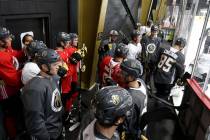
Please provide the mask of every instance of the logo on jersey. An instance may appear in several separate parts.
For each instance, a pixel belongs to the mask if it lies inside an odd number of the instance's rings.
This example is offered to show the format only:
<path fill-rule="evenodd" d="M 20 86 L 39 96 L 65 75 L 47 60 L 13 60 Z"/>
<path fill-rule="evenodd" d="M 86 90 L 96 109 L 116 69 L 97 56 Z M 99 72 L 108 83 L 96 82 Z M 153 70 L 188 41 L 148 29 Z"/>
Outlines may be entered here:
<path fill-rule="evenodd" d="M 60 93 L 58 89 L 56 88 L 53 92 L 52 94 L 51 107 L 54 112 L 58 112 L 61 111 L 62 107 L 62 105 Z"/>
<path fill-rule="evenodd" d="M 147 49 L 146 47 L 148 53 L 150 54 L 154 53 L 156 49 L 156 45 L 153 43 L 151 43 L 147 45 Z"/>
<path fill-rule="evenodd" d="M 117 95 L 112 95 L 112 101 L 114 105 L 118 105 L 120 102 L 120 97 Z"/>

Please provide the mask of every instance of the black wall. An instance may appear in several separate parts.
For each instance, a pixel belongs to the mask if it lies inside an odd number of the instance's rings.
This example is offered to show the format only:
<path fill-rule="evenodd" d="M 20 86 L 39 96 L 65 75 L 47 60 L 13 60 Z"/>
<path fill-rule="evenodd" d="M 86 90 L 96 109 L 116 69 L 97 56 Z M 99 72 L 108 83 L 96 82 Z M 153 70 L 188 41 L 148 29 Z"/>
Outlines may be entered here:
<path fill-rule="evenodd" d="M 35 39 L 42 40 L 47 43 L 48 47 L 52 48 L 53 47 L 55 46 L 55 34 L 60 31 L 70 32 L 72 29 L 75 33 L 77 31 L 73 28 L 75 28 L 77 23 L 73 23 L 78 21 L 74 18 L 78 10 L 71 10 L 73 6 L 76 9 L 77 5 L 69 5 L 72 3 L 68 0 L 0 0 L 0 26 L 2 26 L 6 27 L 14 34 L 16 38 L 13 46 L 16 48 L 20 48 L 20 33 L 28 31 L 33 31 L 35 35 Z M 74 17 L 72 22 L 70 17 Z"/>

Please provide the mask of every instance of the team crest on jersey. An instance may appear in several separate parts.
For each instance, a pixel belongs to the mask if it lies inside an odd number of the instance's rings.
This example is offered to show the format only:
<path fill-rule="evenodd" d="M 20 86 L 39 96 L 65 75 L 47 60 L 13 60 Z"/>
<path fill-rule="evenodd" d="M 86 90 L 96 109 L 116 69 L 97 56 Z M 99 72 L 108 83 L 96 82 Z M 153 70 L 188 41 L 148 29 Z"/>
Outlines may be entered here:
<path fill-rule="evenodd" d="M 156 48 L 156 45 L 153 43 L 151 43 L 147 45 L 147 52 L 151 54 L 155 52 Z"/>
<path fill-rule="evenodd" d="M 61 111 L 62 107 L 62 105 L 60 93 L 58 89 L 56 88 L 53 92 L 52 94 L 51 107 L 54 112 L 58 112 Z"/>
<path fill-rule="evenodd" d="M 114 105 L 118 105 L 120 102 L 120 97 L 117 95 L 112 95 L 112 101 Z"/>

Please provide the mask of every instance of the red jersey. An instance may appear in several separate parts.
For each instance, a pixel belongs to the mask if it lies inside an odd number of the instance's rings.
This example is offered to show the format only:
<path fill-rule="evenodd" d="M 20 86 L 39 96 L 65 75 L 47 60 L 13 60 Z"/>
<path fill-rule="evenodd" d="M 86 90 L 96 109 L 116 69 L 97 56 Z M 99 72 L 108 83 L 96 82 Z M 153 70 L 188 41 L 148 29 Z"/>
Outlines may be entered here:
<path fill-rule="evenodd" d="M 22 85 L 21 80 L 21 71 L 16 70 L 14 62 L 14 56 L 13 56 L 9 53 L 8 52 L 0 51 L 0 82 L 1 80 L 0 87 L 0 100 L 5 99 L 12 95 L 17 94 Z"/>
<path fill-rule="evenodd" d="M 57 52 L 60 56 L 63 61 L 67 64 L 68 68 L 68 70 L 66 76 L 62 78 L 61 85 L 62 94 L 69 94 L 69 93 L 71 90 L 72 89 L 71 84 L 72 82 L 76 82 L 76 83 L 78 82 L 78 78 L 77 71 L 78 65 L 74 65 L 69 62 L 69 56 L 70 58 L 72 54 L 77 50 L 76 48 L 68 47 L 69 48 L 65 48 L 63 51 L 57 50 L 56 50 Z M 66 111 L 70 111 L 72 107 L 73 102 L 74 102 L 78 95 L 78 92 L 76 92 L 72 94 L 71 98 L 67 100 L 66 104 L 64 106 Z"/>
<path fill-rule="evenodd" d="M 78 81 L 77 70 L 77 65 L 74 65 L 69 62 L 69 57 L 78 49 L 72 48 L 67 48 L 62 51 L 60 50 L 56 50 L 56 51 L 60 56 L 63 61 L 67 64 L 68 68 L 68 69 L 67 73 L 65 77 L 64 76 L 62 80 L 61 87 L 62 93 L 66 94 L 70 92 L 71 90 L 71 84 L 72 82 L 76 82 Z"/>
<path fill-rule="evenodd" d="M 120 63 L 118 62 L 113 61 L 113 58 L 111 56 L 107 56 L 105 57 L 104 57 L 100 65 L 100 70 L 99 74 L 100 84 L 101 82 L 102 86 L 105 86 L 106 84 L 105 79 L 108 77 L 110 77 L 121 86 L 124 87 L 125 87 L 124 80 L 121 74 Z"/>
<path fill-rule="evenodd" d="M 66 63 L 68 63 L 69 55 L 65 50 L 55 50 L 59 55 L 62 60 Z"/>
<path fill-rule="evenodd" d="M 18 51 L 13 49 L 11 46 L 7 48 L 6 51 L 6 52 L 10 53 L 10 54 L 18 59 L 18 61 L 23 62 L 25 59 L 25 54 L 23 50 Z"/>

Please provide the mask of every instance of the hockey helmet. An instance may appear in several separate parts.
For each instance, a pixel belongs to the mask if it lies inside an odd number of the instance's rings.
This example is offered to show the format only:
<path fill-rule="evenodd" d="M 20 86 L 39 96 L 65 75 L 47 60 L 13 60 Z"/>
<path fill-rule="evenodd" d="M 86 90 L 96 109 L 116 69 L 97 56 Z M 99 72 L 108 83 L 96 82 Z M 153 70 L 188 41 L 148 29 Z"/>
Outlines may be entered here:
<path fill-rule="evenodd" d="M 34 57 L 35 57 L 36 53 L 40 50 L 44 48 L 47 48 L 46 44 L 41 41 L 35 40 L 31 42 L 26 48 L 26 52 L 29 56 Z"/>
<path fill-rule="evenodd" d="M 102 88 L 96 95 L 96 113 L 95 115 L 100 124 L 107 125 L 109 126 L 114 125 L 114 124 L 117 119 L 117 118 L 125 116 L 126 117 L 130 117 L 132 113 L 132 109 L 133 105 L 132 98 L 128 91 L 120 87 L 116 86 L 109 86 Z"/>
<path fill-rule="evenodd" d="M 2 40 L 8 37 L 10 37 L 10 32 L 7 28 L 3 27 L 0 27 L 0 40 Z"/>
<path fill-rule="evenodd" d="M 124 74 L 127 74 L 124 76 L 130 76 L 128 75 L 133 76 L 136 78 L 139 78 L 143 73 L 143 67 L 140 61 L 133 59 L 126 59 L 121 63 L 120 67 L 122 70 Z"/>
<path fill-rule="evenodd" d="M 56 51 L 52 49 L 42 49 L 38 51 L 35 57 L 36 62 L 39 66 L 43 64 L 48 64 L 46 65 L 57 62 L 60 60 L 60 57 Z"/>
<path fill-rule="evenodd" d="M 133 30 L 131 34 L 131 37 L 132 39 L 136 37 L 142 35 L 139 33 L 141 32 L 137 30 Z"/>
<path fill-rule="evenodd" d="M 126 49 L 126 45 L 122 43 L 120 43 L 120 45 L 119 43 L 115 49 L 114 57 L 115 55 L 115 57 L 119 57 L 126 58 L 129 50 L 128 49 L 127 47 Z"/>
<path fill-rule="evenodd" d="M 59 32 L 56 37 L 57 44 L 58 43 L 63 42 L 70 41 L 70 35 L 68 33 L 64 32 Z"/>
<path fill-rule="evenodd" d="M 70 33 L 69 36 L 70 36 L 70 40 L 73 41 L 73 39 L 78 38 L 78 35 L 75 33 Z"/>
<path fill-rule="evenodd" d="M 186 44 L 186 40 L 184 38 L 180 37 L 176 39 L 175 44 L 176 45 L 180 46 L 180 47 L 184 48 Z"/>

